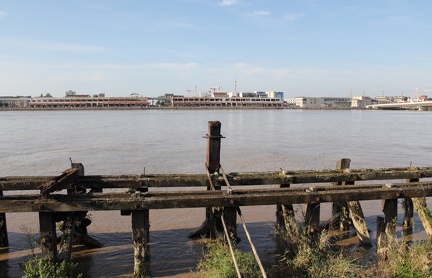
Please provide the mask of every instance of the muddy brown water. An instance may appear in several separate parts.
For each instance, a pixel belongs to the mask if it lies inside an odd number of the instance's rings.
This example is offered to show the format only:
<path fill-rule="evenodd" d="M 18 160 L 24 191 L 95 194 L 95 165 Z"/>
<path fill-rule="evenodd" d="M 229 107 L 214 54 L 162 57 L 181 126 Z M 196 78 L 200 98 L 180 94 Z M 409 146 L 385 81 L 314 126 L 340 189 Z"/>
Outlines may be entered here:
<path fill-rule="evenodd" d="M 205 173 L 204 165 L 206 148 L 207 121 L 219 120 L 222 124 L 221 132 L 226 138 L 222 139 L 221 163 L 226 171 L 259 171 L 317 169 L 333 169 L 339 159 L 346 157 L 351 158 L 351 168 L 403 167 L 410 166 L 432 166 L 429 142 L 432 131 L 424 126 L 431 120 L 432 112 L 398 111 L 243 110 L 193 110 L 159 111 L 31 111 L 0 112 L 0 145 L 1 163 L 0 176 L 24 175 L 57 175 L 70 166 L 69 158 L 84 165 L 86 174 L 141 174 L 145 169 L 145 173 Z M 153 277 L 192 277 L 192 271 L 203 254 L 203 241 L 189 241 L 187 235 L 202 224 L 205 214 L 204 208 L 150 210 L 150 248 L 151 256 L 150 269 Z M 121 216 L 119 211 L 90 212 L 92 222 L 88 232 L 105 246 L 99 249 L 90 249 L 80 246 L 75 247 L 73 256 L 88 277 L 127 277 L 133 273 L 133 250 L 131 242 L 131 216 Z M 10 244 L 10 248 L 0 249 L 0 277 L 19 277 L 23 275 L 18 264 L 31 253 L 29 237 L 37 237 L 38 227 L 37 213 L 8 213 L 7 218 Z M 256 206 L 241 208 L 253 241 L 263 261 L 273 262 L 275 258 L 274 234 L 275 206 Z M 367 201 L 362 204 L 371 236 L 375 238 L 376 216 L 381 215 L 381 201 Z M 241 224 L 239 223 L 240 248 L 247 252 L 250 248 Z M 416 219 L 414 237 L 426 238 L 420 222 Z M 323 204 L 322 221 L 330 216 L 329 204 Z M 342 243 L 355 244 L 354 232 Z M 399 209 L 399 222 L 402 222 L 403 210 Z"/>

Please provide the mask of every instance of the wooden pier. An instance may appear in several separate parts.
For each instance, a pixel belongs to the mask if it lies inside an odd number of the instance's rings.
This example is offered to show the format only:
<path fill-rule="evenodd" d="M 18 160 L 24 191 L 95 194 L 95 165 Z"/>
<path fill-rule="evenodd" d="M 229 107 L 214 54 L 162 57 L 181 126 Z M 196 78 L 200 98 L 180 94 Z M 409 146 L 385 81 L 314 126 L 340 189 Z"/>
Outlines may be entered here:
<path fill-rule="evenodd" d="M 319 170 L 283 170 L 264 172 L 225 172 L 220 163 L 221 135 L 221 122 L 208 122 L 206 172 L 202 174 L 154 174 L 109 176 L 99 175 L 85 175 L 84 166 L 80 163 L 71 163 L 71 168 L 66 170 L 58 176 L 14 176 L 0 177 L 0 247 L 8 247 L 6 214 L 12 212 L 39 212 L 41 254 L 55 261 L 71 258 L 72 245 L 78 240 L 75 235 L 78 228 L 85 237 L 77 238 L 81 242 L 93 248 L 100 245 L 86 234 L 86 226 L 90 224 L 86 216 L 87 211 L 112 210 L 120 211 L 122 215 L 131 215 L 132 227 L 132 241 L 134 248 L 134 275 L 145 275 L 148 270 L 144 266 L 150 255 L 148 247 L 149 241 L 149 210 L 156 209 L 206 207 L 206 213 L 203 217 L 203 224 L 193 233 L 188 236 L 192 239 L 203 237 L 218 237 L 224 234 L 221 222 L 225 223 L 233 238 L 237 238 L 237 208 L 244 206 L 267 205 L 275 205 L 277 224 L 282 228 L 295 215 L 292 204 L 305 204 L 306 208 L 304 219 L 310 230 L 317 229 L 320 221 L 320 203 L 333 202 L 332 212 L 334 223 L 333 228 L 345 230 L 351 227 L 344 225 L 344 219 L 350 218 L 361 243 L 367 246 L 372 244 L 362 210 L 360 200 L 383 200 L 384 219 L 378 219 L 380 234 L 394 234 L 398 199 L 403 200 L 405 209 L 404 225 L 408 226 L 412 225 L 415 208 L 428 236 L 432 239 L 432 218 L 424 198 L 432 195 L 432 167 L 381 168 L 373 169 L 350 169 L 350 159 L 344 158 L 337 162 L 335 169 Z M 62 240 L 57 245 L 56 222 L 63 221 Z M 114 193 L 105 193 L 105 189 L 124 189 Z M 244 186 L 257 186 L 257 189 L 244 189 Z M 152 190 L 156 188 L 164 188 L 164 191 Z"/>

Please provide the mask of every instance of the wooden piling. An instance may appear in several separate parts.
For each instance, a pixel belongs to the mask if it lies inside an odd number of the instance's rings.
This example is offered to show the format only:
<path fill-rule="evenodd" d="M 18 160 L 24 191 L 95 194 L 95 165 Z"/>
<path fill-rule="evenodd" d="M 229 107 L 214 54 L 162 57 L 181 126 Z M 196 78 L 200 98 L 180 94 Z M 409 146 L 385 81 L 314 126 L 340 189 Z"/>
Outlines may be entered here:
<path fill-rule="evenodd" d="M 420 197 L 422 198 L 412 198 L 413 202 L 419 218 L 422 222 L 424 228 L 430 240 L 431 238 L 432 240 L 432 215 L 430 211 L 427 206 L 425 197 Z"/>
<path fill-rule="evenodd" d="M 134 250 L 134 277 L 146 277 L 149 275 L 148 270 L 145 264 L 149 259 L 149 253 L 150 255 L 149 246 L 149 227 L 150 229 L 149 220 L 149 210 L 136 210 L 132 212 L 132 238 Z"/>
<path fill-rule="evenodd" d="M 339 213 L 339 216 L 341 216 L 340 223 L 340 230 L 349 230 L 349 225 L 346 220 L 350 217 L 352 224 L 356 230 L 356 233 L 360 241 L 363 246 L 368 247 L 372 246 L 369 233 L 361 206 L 360 201 L 349 201 L 343 202 L 333 203 L 333 213 Z M 351 160 L 348 158 L 344 158 L 337 162 L 337 168 L 343 170 L 347 170 L 350 168 L 350 164 Z M 339 182 L 338 185 L 345 186 L 354 185 L 354 181 L 347 182 Z"/>
<path fill-rule="evenodd" d="M 382 211 L 384 212 L 385 218 L 385 224 L 384 222 L 385 228 L 385 232 L 387 236 L 395 236 L 396 232 L 397 212 L 397 199 L 384 199 L 383 202 Z M 386 187 L 391 188 L 392 186 L 391 184 L 387 184 Z"/>
<path fill-rule="evenodd" d="M 304 211 L 305 224 L 307 228 L 308 233 L 313 233 L 317 231 L 320 223 L 320 204 L 318 200 L 315 202 L 306 204 L 305 213 Z M 314 191 L 314 188 L 311 188 L 310 191 Z"/>
<path fill-rule="evenodd" d="M 56 232 L 55 217 L 55 213 L 51 212 L 39 212 L 40 236 L 40 245 L 43 257 L 48 258 L 53 262 L 55 262 L 58 260 L 57 253 Z"/>
<path fill-rule="evenodd" d="M 9 247 L 9 245 L 7 229 L 6 214 L 4 213 L 0 213 L 0 248 Z M 0 196 L 3 196 L 3 191 L 0 190 Z"/>
<path fill-rule="evenodd" d="M 348 209 L 346 202 L 333 202 L 332 205 L 332 217 L 333 221 L 332 226 L 334 227 L 338 227 L 342 231 L 347 231 L 350 229 L 350 225 L 347 220 L 348 220 L 349 216 Z M 336 165 L 336 169 L 340 170 L 349 169 L 351 160 L 348 158 L 342 158 L 342 159 L 338 161 Z M 337 182 L 333 185 L 339 186 L 343 186 L 347 184 L 347 182 Z"/>

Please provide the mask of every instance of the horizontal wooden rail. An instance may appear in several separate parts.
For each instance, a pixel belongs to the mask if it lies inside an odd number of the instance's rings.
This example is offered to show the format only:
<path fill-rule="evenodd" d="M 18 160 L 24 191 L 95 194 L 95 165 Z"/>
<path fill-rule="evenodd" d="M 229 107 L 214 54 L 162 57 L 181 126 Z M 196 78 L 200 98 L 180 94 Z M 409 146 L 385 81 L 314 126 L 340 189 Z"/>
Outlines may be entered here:
<path fill-rule="evenodd" d="M 0 197 L 0 212 L 51 212 L 111 210 L 129 210 L 133 211 L 145 209 L 187 208 L 212 206 L 221 207 L 264 205 L 291 203 L 338 202 L 360 200 L 393 199 L 409 197 L 410 198 L 432 196 L 432 182 L 417 182 L 415 183 L 407 183 L 379 184 L 348 186 L 318 186 L 311 188 L 278 188 L 262 190 L 234 190 L 229 195 L 226 190 L 210 191 L 187 191 L 132 193 L 88 193 L 67 195 L 63 194 L 50 194 L 49 198 L 43 198 L 39 195 L 13 195 Z"/>
<path fill-rule="evenodd" d="M 230 185 L 260 185 L 283 184 L 315 183 L 342 182 L 377 180 L 410 179 L 427 178 L 432 177 L 432 167 L 409 167 L 405 168 L 383 168 L 365 169 L 321 170 L 283 171 L 259 172 L 231 172 L 226 175 Z M 91 189 L 110 188 L 129 188 L 152 187 L 198 187 L 209 186 L 208 178 L 206 174 L 156 174 L 154 175 L 120 175 L 116 176 L 112 175 L 93 175 L 78 177 L 74 182 L 74 186 L 80 186 Z M 57 178 L 52 176 L 18 176 L 14 177 L 4 177 L 0 178 L 0 190 L 4 191 L 19 190 L 31 190 L 35 189 L 42 184 L 48 181 Z M 222 186 L 226 185 L 225 181 L 222 175 L 211 176 Z"/>

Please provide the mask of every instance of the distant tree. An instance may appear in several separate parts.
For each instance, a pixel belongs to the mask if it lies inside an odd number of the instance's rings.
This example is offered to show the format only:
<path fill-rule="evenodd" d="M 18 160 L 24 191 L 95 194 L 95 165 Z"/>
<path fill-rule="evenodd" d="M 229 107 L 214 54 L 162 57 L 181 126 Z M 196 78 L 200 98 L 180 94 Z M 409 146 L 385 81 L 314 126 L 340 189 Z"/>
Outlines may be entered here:
<path fill-rule="evenodd" d="M 49 93 L 48 93 L 44 96 L 47 97 L 51 97 L 53 96 Z"/>

